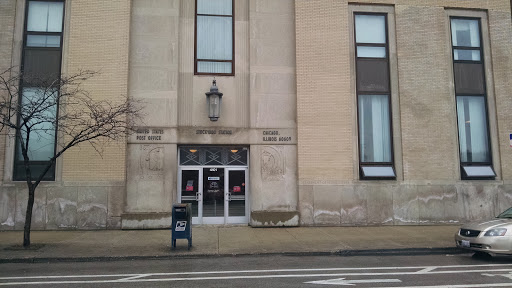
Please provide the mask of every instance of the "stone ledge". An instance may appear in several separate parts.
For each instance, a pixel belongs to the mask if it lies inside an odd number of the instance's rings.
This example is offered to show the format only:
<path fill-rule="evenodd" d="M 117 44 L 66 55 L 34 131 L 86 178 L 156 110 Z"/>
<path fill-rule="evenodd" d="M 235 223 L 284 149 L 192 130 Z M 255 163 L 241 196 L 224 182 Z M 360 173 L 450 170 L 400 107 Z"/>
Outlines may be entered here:
<path fill-rule="evenodd" d="M 155 229 L 170 228 L 171 224 L 171 220 L 172 212 L 155 212 L 153 213 L 125 213 L 121 215 L 121 229 Z"/>
<path fill-rule="evenodd" d="M 292 227 L 299 226 L 299 211 L 251 211 L 251 220 L 250 225 L 253 227 Z"/>

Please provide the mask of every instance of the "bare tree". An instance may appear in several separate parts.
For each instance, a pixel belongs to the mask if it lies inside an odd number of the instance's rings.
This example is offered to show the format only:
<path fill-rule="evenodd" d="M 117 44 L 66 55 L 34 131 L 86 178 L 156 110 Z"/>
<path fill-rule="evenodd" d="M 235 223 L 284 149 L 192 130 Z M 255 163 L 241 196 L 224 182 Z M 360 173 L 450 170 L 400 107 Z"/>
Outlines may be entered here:
<path fill-rule="evenodd" d="M 105 100 L 95 100 L 83 89 L 81 84 L 98 73 L 91 71 L 81 71 L 73 75 L 56 77 L 45 76 L 37 78 L 32 75 L 23 75 L 11 67 L 0 74 L 0 131 L 16 139 L 18 155 L 22 154 L 24 173 L 23 178 L 26 182 L 29 194 L 24 228 L 23 247 L 30 246 L 31 221 L 36 189 L 45 176 L 56 163 L 56 159 L 69 149 L 84 143 L 88 143 L 101 155 L 104 147 L 109 143 L 126 139 L 127 134 L 134 130 L 133 121 L 140 118 L 141 104 L 127 99 Z M 46 141 L 51 144 L 55 143 L 55 152 L 51 154 L 38 171 L 34 171 L 30 161 L 38 146 Z M 20 88 L 20 81 L 31 82 L 30 87 Z"/>

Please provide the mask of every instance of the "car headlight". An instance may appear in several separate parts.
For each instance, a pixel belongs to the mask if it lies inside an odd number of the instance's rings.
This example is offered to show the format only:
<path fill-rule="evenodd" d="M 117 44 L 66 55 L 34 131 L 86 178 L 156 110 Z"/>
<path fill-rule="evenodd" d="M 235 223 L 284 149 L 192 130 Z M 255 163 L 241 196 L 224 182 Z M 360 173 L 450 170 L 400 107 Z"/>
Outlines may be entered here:
<path fill-rule="evenodd" d="M 502 228 L 499 228 L 495 229 L 491 229 L 487 231 L 484 235 L 485 236 L 504 236 L 506 234 L 507 230 L 508 229 Z"/>

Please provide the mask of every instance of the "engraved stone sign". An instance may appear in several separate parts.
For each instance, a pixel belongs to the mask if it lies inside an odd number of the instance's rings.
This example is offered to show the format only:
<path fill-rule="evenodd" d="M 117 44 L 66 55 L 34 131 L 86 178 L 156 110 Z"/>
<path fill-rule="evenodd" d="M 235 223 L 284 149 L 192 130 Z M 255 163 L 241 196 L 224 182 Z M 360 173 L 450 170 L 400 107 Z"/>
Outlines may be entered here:
<path fill-rule="evenodd" d="M 161 180 L 163 177 L 164 169 L 164 148 L 160 146 L 154 145 L 141 145 L 141 154 L 139 162 L 140 166 L 140 179 L 151 180 Z"/>
<path fill-rule="evenodd" d="M 283 156 L 283 147 L 267 146 L 263 146 L 262 150 L 261 159 L 261 169 L 262 179 L 265 181 L 279 181 L 284 179 L 285 160 Z"/>

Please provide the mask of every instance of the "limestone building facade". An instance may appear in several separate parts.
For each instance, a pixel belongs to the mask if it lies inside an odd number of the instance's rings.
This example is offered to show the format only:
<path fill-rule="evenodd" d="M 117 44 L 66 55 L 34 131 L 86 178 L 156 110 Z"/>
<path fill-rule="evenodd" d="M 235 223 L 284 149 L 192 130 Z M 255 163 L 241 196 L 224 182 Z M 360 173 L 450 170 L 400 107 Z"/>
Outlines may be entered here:
<path fill-rule="evenodd" d="M 441 223 L 460 223 L 492 216 L 512 205 L 512 38 L 511 4 L 510 0 L 356 0 L 33 0 L 4 0 L 0 2 L 0 71 L 12 67 L 30 67 L 34 52 L 55 53 L 60 73 L 68 75 L 83 69 L 99 71 L 100 75 L 84 82 L 83 87 L 97 100 L 130 98 L 145 102 L 144 116 L 136 132 L 125 140 L 107 146 L 101 158 L 92 147 L 83 144 L 60 157 L 51 177 L 37 188 L 33 222 L 33 229 L 140 229 L 169 227 L 172 203 L 192 203 L 194 224 L 236 224 L 262 226 L 423 225 Z M 0 137 L 0 230 L 23 229 L 27 196 L 26 183 L 19 181 L 14 140 Z M 207 104 L 206 95 L 215 80 L 223 101 Z M 210 120 L 209 111 L 220 105 L 220 118 Z"/>

